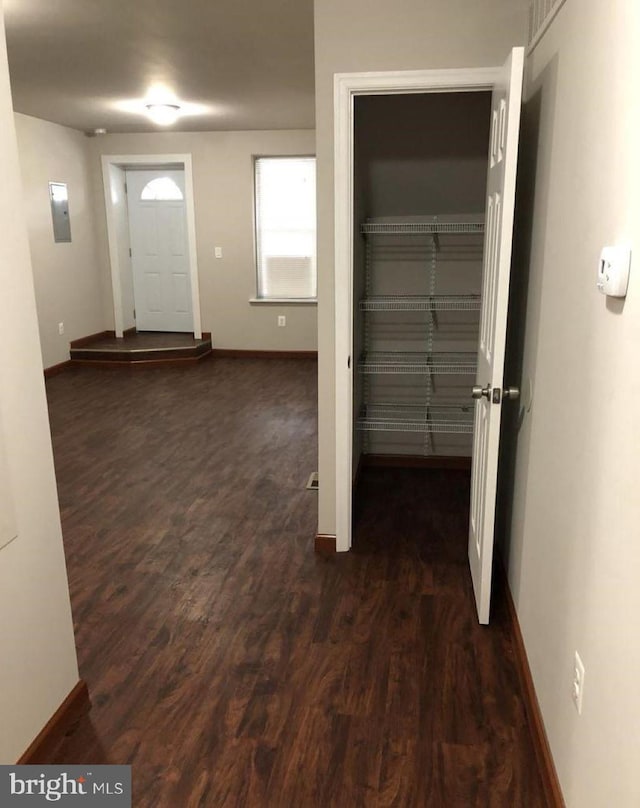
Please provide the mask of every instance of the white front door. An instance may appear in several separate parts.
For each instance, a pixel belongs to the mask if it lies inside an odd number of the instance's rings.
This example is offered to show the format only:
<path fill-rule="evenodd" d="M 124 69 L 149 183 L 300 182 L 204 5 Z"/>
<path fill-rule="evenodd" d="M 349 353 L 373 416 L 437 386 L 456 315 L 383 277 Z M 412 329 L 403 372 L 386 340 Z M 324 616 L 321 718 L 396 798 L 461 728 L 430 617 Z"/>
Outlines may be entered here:
<path fill-rule="evenodd" d="M 184 174 L 183 170 L 150 171 L 146 170 L 126 171 L 134 293 L 137 331 L 193 332 L 193 320 L 186 218 Z"/>
<path fill-rule="evenodd" d="M 476 397 L 468 552 L 479 622 L 485 624 L 489 622 L 501 409 L 504 398 L 503 378 L 515 200 L 515 191 L 524 59 L 524 48 L 514 48 L 504 67 L 501 79 L 495 86 L 492 99 L 492 114 L 488 177 L 482 303 L 476 384 L 474 391 Z"/>

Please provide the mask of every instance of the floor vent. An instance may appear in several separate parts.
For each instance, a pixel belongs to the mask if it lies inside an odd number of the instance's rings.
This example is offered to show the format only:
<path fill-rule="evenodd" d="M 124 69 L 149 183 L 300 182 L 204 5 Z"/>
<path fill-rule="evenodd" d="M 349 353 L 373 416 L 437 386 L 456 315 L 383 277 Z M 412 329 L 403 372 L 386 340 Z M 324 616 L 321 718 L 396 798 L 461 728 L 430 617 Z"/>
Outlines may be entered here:
<path fill-rule="evenodd" d="M 318 476 L 318 472 L 313 472 L 309 477 L 306 485 L 306 489 L 311 490 L 318 490 L 319 486 Z"/>
<path fill-rule="evenodd" d="M 529 13 L 529 37 L 528 52 L 530 53 L 538 43 L 563 5 L 566 0 L 532 0 Z"/>

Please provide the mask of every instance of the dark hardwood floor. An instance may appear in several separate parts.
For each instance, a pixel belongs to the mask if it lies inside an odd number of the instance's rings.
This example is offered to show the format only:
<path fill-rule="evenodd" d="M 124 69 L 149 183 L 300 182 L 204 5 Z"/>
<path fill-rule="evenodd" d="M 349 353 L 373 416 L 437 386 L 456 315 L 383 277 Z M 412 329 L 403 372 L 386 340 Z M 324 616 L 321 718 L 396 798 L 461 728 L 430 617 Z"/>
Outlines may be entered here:
<path fill-rule="evenodd" d="M 136 808 L 252 808 L 377 807 L 420 808 L 541 808 L 545 804 L 525 721 L 505 612 L 499 603 L 489 629 L 476 622 L 466 558 L 467 472 L 366 468 L 360 484 L 355 551 L 324 561 L 313 554 L 318 494 L 304 489 L 310 472 L 316 469 L 316 362 L 221 359 L 184 369 L 152 370 L 134 374 L 77 369 L 48 380 L 47 385 L 80 668 L 93 696 L 93 710 L 63 742 L 53 763 L 132 763 Z"/>

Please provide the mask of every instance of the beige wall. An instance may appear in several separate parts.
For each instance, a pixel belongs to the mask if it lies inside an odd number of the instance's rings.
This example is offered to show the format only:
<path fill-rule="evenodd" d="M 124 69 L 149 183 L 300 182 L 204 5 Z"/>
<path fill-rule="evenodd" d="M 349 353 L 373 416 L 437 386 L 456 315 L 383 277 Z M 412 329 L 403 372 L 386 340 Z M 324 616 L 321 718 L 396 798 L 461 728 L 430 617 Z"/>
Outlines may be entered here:
<path fill-rule="evenodd" d="M 17 113 L 15 119 L 28 230 L 34 277 L 43 363 L 46 368 L 69 359 L 69 341 L 106 329 L 101 269 L 96 241 L 93 178 L 90 171 L 86 137 L 78 131 Z M 72 243 L 54 243 L 48 188 L 49 180 L 68 183 Z M 57 325 L 64 322 L 64 335 L 59 335 Z"/>
<path fill-rule="evenodd" d="M 18 538 L 0 550 L 0 645 L 2 660 L 0 667 L 0 763 L 11 764 L 18 759 L 78 681 L 78 675 L 44 389 L 33 283 L 18 164 L 18 156 L 7 68 L 3 17 L 0 9 L 0 156 L 3 190 L 0 200 L 3 237 L 0 241 L 0 355 L 0 420 L 3 430 L 0 440 L 0 452 L 4 450 L 16 516 Z"/>
<path fill-rule="evenodd" d="M 533 379 L 535 399 L 518 432 L 510 431 L 518 451 L 506 477 L 515 477 L 510 541 L 507 545 L 510 581 L 549 738 L 569 808 L 634 808 L 640 804 L 640 690 L 639 574 L 640 570 L 640 421 L 637 416 L 640 397 L 640 156 L 640 113 L 637 78 L 640 73 L 640 6 L 629 0 L 567 2 L 528 62 L 524 113 L 513 325 L 526 320 L 523 351 L 517 327 L 512 336 L 513 368 L 517 370 L 519 352 L 523 357 L 522 380 Z M 596 289 L 596 268 L 602 246 L 630 241 L 637 248 L 626 301 L 606 300 Z M 574 651 L 578 650 L 586 668 L 583 713 L 578 717 L 571 699 Z"/>
<path fill-rule="evenodd" d="M 192 153 L 193 161 L 197 244 L 203 330 L 212 332 L 215 346 L 240 349 L 315 350 L 317 345 L 317 322 L 315 305 L 250 304 L 248 300 L 256 295 L 253 220 L 253 156 L 261 154 L 314 154 L 316 141 L 312 130 L 264 132 L 228 132 L 181 134 L 117 135 L 88 139 L 80 132 L 21 114 L 15 114 L 35 283 L 43 362 L 45 368 L 69 359 L 69 341 L 114 326 L 100 154 L 131 154 Z M 48 193 L 49 180 L 68 182 L 72 239 L 71 244 L 56 244 L 53 240 Z M 125 327 L 132 327 L 133 293 L 126 241 L 127 221 L 118 215 L 124 273 L 120 280 L 125 300 Z M 286 314 L 287 327 L 277 328 L 277 315 Z M 223 259 L 214 259 L 214 246 L 223 247 Z M 65 323 L 65 335 L 58 335 L 58 322 Z"/>
<path fill-rule="evenodd" d="M 400 0 L 392 4 L 382 0 L 315 0 L 316 132 L 318 168 L 319 386 L 319 472 L 321 482 L 319 504 L 319 532 L 335 534 L 335 450 L 334 446 L 335 412 L 334 366 L 333 189 L 333 75 L 337 72 L 349 72 L 492 66 L 504 63 L 511 46 L 522 44 L 525 36 L 527 4 L 522 0 L 443 0 L 427 3 L 422 0 Z"/>
<path fill-rule="evenodd" d="M 316 305 L 249 304 L 249 300 L 256 295 L 253 216 L 253 155 L 315 154 L 314 130 L 294 131 L 269 131 L 190 133 L 116 134 L 94 139 L 91 145 L 101 245 L 104 257 L 104 273 L 109 274 L 101 172 L 99 155 L 191 153 L 193 161 L 197 253 L 203 330 L 211 331 L 215 347 L 221 348 L 279 350 L 315 350 L 317 343 Z M 284 329 L 276 326 L 279 313 L 286 315 L 287 324 Z M 215 246 L 223 247 L 223 259 L 214 259 Z"/>

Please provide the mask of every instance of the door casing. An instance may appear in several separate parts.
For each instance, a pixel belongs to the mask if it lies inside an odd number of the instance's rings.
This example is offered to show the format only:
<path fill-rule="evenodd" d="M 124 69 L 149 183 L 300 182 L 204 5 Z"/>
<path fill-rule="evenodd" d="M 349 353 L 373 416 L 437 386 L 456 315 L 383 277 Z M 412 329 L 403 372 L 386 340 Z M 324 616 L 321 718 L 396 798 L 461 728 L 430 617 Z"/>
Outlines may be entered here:
<path fill-rule="evenodd" d="M 352 408 L 353 386 L 353 313 L 352 300 L 353 278 L 353 250 L 354 98 L 360 95 L 407 94 L 411 93 L 492 91 L 502 75 L 502 66 L 486 68 L 410 71 L 394 71 L 336 74 L 334 78 L 334 216 L 335 250 L 334 255 L 335 277 L 335 406 L 336 414 L 335 441 L 336 473 L 335 501 L 336 505 L 336 551 L 341 552 L 350 550 L 352 539 L 352 461 L 353 413 Z"/>
<path fill-rule="evenodd" d="M 193 187 L 192 154 L 148 154 L 144 155 L 102 155 L 103 181 L 114 313 L 114 325 L 116 337 L 122 337 L 124 333 L 124 316 L 122 304 L 121 272 L 115 202 L 116 183 L 114 173 L 115 169 L 168 168 L 178 168 L 184 170 L 186 222 L 189 251 L 189 268 L 192 303 L 194 337 L 199 340 L 202 336 L 202 330 L 196 242 L 194 192 Z"/>

